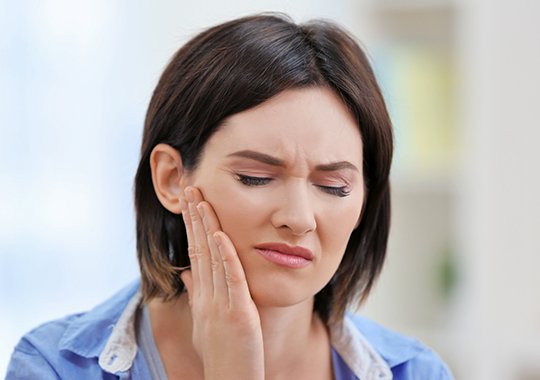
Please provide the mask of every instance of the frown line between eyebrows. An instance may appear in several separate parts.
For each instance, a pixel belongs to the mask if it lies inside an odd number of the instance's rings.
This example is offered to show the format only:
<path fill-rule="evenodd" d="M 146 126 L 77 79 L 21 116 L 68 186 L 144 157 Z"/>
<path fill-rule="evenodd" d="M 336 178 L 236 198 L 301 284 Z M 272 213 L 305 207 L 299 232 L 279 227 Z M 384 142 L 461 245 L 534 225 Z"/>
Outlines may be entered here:
<path fill-rule="evenodd" d="M 268 165 L 280 167 L 285 168 L 286 166 L 285 162 L 281 159 L 271 156 L 267 154 L 251 150 L 244 150 L 236 152 L 227 155 L 227 157 L 241 157 L 251 159 Z M 335 171 L 343 169 L 347 169 L 359 172 L 359 169 L 353 164 L 347 161 L 341 161 L 325 164 L 320 164 L 315 167 L 315 170 L 320 171 Z"/>

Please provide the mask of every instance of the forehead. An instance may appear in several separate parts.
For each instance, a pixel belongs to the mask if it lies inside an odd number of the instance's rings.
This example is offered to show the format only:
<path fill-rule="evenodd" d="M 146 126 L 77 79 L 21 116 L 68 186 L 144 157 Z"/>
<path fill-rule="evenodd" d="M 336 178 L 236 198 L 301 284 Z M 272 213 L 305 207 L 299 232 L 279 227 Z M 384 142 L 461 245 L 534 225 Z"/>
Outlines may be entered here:
<path fill-rule="evenodd" d="M 311 88 L 287 90 L 255 107 L 231 116 L 225 120 L 222 126 L 210 139 L 207 144 L 207 153 L 240 149 L 252 149 L 278 156 L 283 159 L 293 161 L 300 157 L 311 159 L 316 164 L 341 160 L 353 161 L 355 165 L 361 166 L 362 158 L 362 142 L 358 124 L 346 106 L 334 92 L 327 88 Z"/>

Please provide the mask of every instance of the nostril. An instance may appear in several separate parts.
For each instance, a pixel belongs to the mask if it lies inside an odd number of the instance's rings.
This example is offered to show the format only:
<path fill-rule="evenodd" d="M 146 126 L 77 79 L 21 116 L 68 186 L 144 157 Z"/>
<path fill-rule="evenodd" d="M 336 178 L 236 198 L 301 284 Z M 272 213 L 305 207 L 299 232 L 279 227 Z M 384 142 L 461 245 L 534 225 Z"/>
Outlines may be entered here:
<path fill-rule="evenodd" d="M 316 224 L 313 220 L 313 223 L 309 222 L 309 223 L 304 222 L 302 223 L 290 223 L 283 225 L 283 227 L 289 229 L 292 233 L 293 235 L 298 236 L 302 236 L 314 231 L 316 228 Z"/>
<path fill-rule="evenodd" d="M 289 230 L 294 236 L 302 236 L 317 229 L 317 225 L 314 210 L 309 198 L 309 194 L 305 194 L 305 188 L 302 186 L 301 190 L 297 187 L 293 188 L 289 187 L 285 196 L 281 199 L 272 216 L 272 223 L 276 228 Z"/>

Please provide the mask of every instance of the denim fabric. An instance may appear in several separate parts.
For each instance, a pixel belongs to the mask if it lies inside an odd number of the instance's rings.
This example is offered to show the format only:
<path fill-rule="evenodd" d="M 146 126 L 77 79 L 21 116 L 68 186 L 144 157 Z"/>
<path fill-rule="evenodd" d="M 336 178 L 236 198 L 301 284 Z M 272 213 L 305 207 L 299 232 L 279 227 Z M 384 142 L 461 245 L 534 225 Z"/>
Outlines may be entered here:
<path fill-rule="evenodd" d="M 137 348 L 135 333 L 135 317 L 140 301 L 140 282 L 136 281 L 102 304 L 88 312 L 73 315 L 41 325 L 24 336 L 14 349 L 8 368 L 6 379 L 151 379 L 148 367 L 143 356 Z M 379 380 L 392 378 L 402 380 L 445 380 L 453 378 L 448 368 L 433 351 L 416 340 L 392 332 L 361 316 L 347 314 L 343 331 L 330 330 L 335 380 Z"/>

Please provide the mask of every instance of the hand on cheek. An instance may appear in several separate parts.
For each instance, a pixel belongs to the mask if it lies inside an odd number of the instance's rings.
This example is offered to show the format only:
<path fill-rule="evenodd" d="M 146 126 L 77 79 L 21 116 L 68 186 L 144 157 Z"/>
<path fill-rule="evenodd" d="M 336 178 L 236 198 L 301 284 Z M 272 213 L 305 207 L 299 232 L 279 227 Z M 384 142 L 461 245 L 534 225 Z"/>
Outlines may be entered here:
<path fill-rule="evenodd" d="M 187 202 L 183 202 L 182 213 L 188 239 L 188 252 L 192 269 L 183 271 L 180 276 L 186 287 L 189 297 L 193 323 L 193 344 L 203 363 L 205 379 L 221 379 L 225 378 L 244 379 L 264 379 L 264 361 L 262 335 L 258 311 L 250 295 L 245 275 L 236 251 L 230 239 L 221 229 L 219 221 L 211 205 L 203 199 L 201 192 L 197 188 L 188 187 L 185 192 Z"/>

